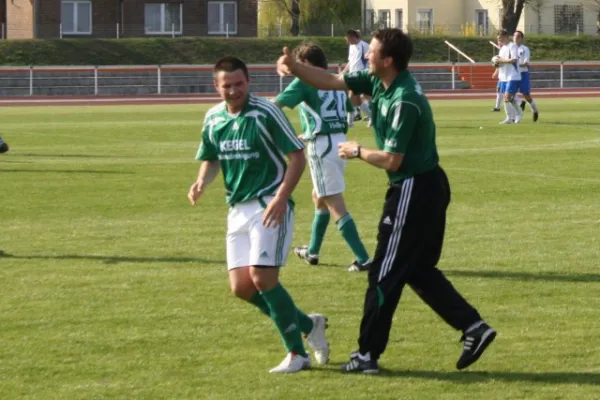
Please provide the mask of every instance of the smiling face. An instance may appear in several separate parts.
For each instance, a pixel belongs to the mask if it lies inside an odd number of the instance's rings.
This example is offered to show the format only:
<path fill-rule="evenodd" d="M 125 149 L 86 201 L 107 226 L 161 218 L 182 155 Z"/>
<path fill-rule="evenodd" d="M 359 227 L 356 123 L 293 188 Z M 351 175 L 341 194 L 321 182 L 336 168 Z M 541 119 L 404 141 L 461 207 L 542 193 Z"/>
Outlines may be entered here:
<path fill-rule="evenodd" d="M 238 69 L 231 72 L 219 71 L 215 73 L 214 85 L 221 98 L 226 102 L 229 110 L 235 112 L 240 111 L 244 106 L 249 90 L 249 81 L 243 70 Z"/>
<path fill-rule="evenodd" d="M 381 51 L 382 45 L 380 41 L 374 38 L 370 41 L 369 50 L 367 54 L 367 58 L 369 59 L 369 68 L 371 73 L 376 76 L 381 77 L 387 69 L 388 69 L 393 65 L 393 61 L 391 57 L 383 57 Z"/>

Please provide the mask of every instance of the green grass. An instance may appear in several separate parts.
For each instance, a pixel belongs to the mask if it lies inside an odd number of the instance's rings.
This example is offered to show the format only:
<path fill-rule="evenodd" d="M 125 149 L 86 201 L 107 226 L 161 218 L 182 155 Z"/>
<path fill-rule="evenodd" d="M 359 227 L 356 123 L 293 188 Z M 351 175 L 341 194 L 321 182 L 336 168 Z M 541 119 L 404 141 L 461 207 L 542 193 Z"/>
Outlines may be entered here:
<path fill-rule="evenodd" d="M 273 323 L 229 294 L 224 258 L 225 203 L 220 181 L 216 182 L 196 209 L 189 206 L 185 195 L 197 172 L 195 153 L 205 106 L 57 107 L 0 108 L 1 132 L 13 149 L 0 157 L 0 247 L 6 254 L 0 258 L 0 399 L 410 399 L 597 399 L 600 388 L 599 294 L 600 286 L 600 101 L 579 99 L 539 100 L 542 120 L 535 125 L 527 119 L 521 126 L 499 126 L 500 114 L 489 113 L 490 101 L 446 101 L 433 103 L 437 118 L 441 159 L 453 186 L 445 250 L 439 266 L 500 334 L 479 362 L 462 373 L 453 369 L 460 351 L 459 337 L 407 289 L 396 314 L 390 344 L 380 363 L 385 370 L 379 377 L 340 375 L 337 368 L 355 348 L 366 277 L 343 270 L 352 257 L 332 225 L 320 256 L 324 266 L 311 268 L 291 257 L 281 276 L 299 306 L 307 312 L 324 312 L 330 317 L 331 365 L 291 376 L 272 376 L 266 372 L 285 356 Z M 372 251 L 386 181 L 383 173 L 358 162 L 349 162 L 346 199 L 368 247 Z M 298 203 L 294 244 L 308 241 L 312 214 L 309 177 L 306 172 L 294 195 Z M 368 146 L 374 143 L 363 123 L 348 134 Z"/>

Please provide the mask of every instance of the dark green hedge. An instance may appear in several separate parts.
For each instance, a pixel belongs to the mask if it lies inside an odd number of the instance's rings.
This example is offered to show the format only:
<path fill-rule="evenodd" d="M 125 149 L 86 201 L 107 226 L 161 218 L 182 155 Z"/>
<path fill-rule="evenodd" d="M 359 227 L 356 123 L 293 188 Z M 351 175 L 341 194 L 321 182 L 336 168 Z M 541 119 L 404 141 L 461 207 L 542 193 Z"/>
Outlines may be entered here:
<path fill-rule="evenodd" d="M 292 47 L 304 40 L 310 40 L 323 46 L 331 63 L 344 62 L 348 53 L 343 38 L 315 37 L 313 38 L 260 38 L 233 39 L 217 38 L 174 38 L 97 39 L 29 40 L 8 40 L 0 41 L 0 65 L 134 65 L 157 64 L 210 64 L 223 55 L 233 54 L 241 57 L 249 63 L 274 63 L 284 45 Z M 527 39 L 535 60 L 557 61 L 562 60 L 600 60 L 600 38 L 592 37 L 582 37 L 535 36 Z M 449 53 L 443 37 L 414 37 L 415 51 L 413 62 L 443 62 L 449 60 Z M 454 38 L 448 39 L 476 61 L 487 61 L 493 56 L 493 50 L 487 39 L 475 38 Z"/>

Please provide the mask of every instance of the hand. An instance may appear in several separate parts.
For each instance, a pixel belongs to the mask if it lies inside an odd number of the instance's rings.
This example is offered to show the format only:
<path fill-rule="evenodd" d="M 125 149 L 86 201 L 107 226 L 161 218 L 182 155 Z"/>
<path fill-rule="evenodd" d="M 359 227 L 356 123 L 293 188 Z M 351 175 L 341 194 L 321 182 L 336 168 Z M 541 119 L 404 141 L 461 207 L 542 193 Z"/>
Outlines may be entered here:
<path fill-rule="evenodd" d="M 349 142 L 345 142 L 338 144 L 338 154 L 340 158 L 345 159 L 349 159 L 354 158 L 356 157 L 355 153 L 356 149 L 358 149 L 360 145 L 357 142 L 353 141 L 347 141 Z"/>
<path fill-rule="evenodd" d="M 262 220 L 263 226 L 270 228 L 274 228 L 280 225 L 283 221 L 288 205 L 288 200 L 287 198 L 275 196 L 264 211 Z"/>
<path fill-rule="evenodd" d="M 194 206 L 195 206 L 197 202 L 203 194 L 204 190 L 204 183 L 201 181 L 196 181 L 190 188 L 190 189 L 188 193 L 188 198 L 193 207 Z"/>
<path fill-rule="evenodd" d="M 295 66 L 295 61 L 288 47 L 287 46 L 283 48 L 283 55 L 278 59 L 277 64 L 277 73 L 281 76 L 291 75 L 294 64 Z"/>

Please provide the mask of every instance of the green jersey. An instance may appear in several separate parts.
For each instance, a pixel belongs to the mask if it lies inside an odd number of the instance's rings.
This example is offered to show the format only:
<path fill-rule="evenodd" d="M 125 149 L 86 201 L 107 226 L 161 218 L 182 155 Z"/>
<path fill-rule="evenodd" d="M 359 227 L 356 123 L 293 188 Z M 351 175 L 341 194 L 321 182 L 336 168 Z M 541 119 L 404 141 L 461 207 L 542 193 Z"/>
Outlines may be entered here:
<path fill-rule="evenodd" d="M 343 75 L 344 79 L 350 90 L 357 94 L 362 93 L 372 96 L 372 125 L 374 129 L 377 148 L 384 151 L 404 155 L 400 170 L 387 173 L 391 182 L 397 183 L 409 177 L 429 171 L 438 165 L 439 159 L 436 144 L 436 129 L 430 105 L 420 86 L 407 69 L 398 75 L 389 87 L 385 89 L 380 79 L 374 76 L 370 75 L 369 71 L 361 71 Z"/>
<path fill-rule="evenodd" d="M 228 112 L 224 101 L 211 109 L 205 115 L 201 144 L 195 159 L 205 161 L 219 161 L 224 177 L 227 203 L 231 205 L 275 194 L 283 180 L 287 167 L 285 154 L 304 149 L 304 145 L 297 137 L 289 121 L 281 110 L 269 101 L 250 94 L 246 104 L 240 113 L 233 115 Z"/>
<path fill-rule="evenodd" d="M 354 108 L 345 91 L 328 91 L 318 90 L 300 81 L 297 77 L 285 90 L 276 97 L 275 101 L 285 107 L 294 108 L 300 104 L 299 110 L 302 129 L 306 140 L 310 140 L 314 139 L 316 135 L 324 135 L 338 133 L 347 133 L 348 129 L 347 114 Z"/>

